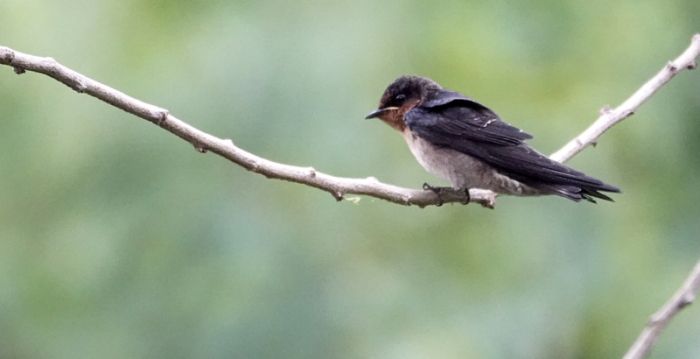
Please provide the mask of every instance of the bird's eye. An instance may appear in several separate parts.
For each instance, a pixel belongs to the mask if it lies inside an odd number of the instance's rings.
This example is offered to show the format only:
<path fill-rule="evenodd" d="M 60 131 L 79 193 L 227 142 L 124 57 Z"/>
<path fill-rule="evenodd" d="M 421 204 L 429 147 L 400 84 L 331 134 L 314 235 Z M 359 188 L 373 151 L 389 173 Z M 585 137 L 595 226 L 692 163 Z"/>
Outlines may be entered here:
<path fill-rule="evenodd" d="M 399 103 L 404 101 L 406 97 L 404 94 L 400 94 L 395 96 L 395 101 Z"/>

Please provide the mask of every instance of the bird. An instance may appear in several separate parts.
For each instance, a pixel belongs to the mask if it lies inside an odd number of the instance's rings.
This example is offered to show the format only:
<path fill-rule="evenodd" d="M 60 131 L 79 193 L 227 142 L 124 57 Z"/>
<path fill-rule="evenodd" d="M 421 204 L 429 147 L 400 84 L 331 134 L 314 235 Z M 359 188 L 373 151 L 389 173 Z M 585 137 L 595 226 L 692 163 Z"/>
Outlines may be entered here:
<path fill-rule="evenodd" d="M 487 189 L 499 194 L 522 196 L 556 195 L 577 202 L 584 200 L 595 203 L 595 199 L 614 201 L 602 192 L 620 193 L 620 189 L 548 158 L 525 143 L 531 135 L 505 122 L 491 109 L 457 92 L 443 88 L 434 81 L 425 77 L 403 75 L 388 86 L 381 97 L 378 108 L 367 115 L 366 119 L 377 118 L 401 133 L 417 161 L 429 172 L 450 183 L 454 190 L 463 191 L 465 198 L 463 203 L 469 203 L 469 188 Z M 443 203 L 440 193 L 448 187 L 434 187 L 424 182 L 423 189 L 435 192 L 439 200 L 438 206 Z"/>

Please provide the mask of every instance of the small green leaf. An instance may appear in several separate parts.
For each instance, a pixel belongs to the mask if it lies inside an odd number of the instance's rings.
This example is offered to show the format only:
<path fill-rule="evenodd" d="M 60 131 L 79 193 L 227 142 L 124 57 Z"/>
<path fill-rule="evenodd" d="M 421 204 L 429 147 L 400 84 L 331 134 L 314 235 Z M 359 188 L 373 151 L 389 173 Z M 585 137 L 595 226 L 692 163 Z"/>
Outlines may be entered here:
<path fill-rule="evenodd" d="M 361 198 L 356 196 L 354 197 L 344 197 L 345 200 L 357 205 L 361 199 Z"/>

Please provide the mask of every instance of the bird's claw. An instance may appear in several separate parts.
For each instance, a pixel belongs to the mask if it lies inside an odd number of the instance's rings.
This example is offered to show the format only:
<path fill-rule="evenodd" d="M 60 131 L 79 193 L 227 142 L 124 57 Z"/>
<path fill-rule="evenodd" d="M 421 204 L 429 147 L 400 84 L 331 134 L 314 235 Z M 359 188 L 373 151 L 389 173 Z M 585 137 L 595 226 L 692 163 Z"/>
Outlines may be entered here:
<path fill-rule="evenodd" d="M 465 188 L 464 190 L 465 198 L 461 203 L 464 205 L 466 205 L 470 203 L 471 199 L 470 195 L 469 188 Z"/>
<path fill-rule="evenodd" d="M 430 185 L 426 183 L 424 183 L 422 187 L 424 191 L 425 190 L 429 190 L 436 194 L 438 198 L 439 202 L 435 205 L 438 207 L 443 206 L 444 202 L 441 196 L 441 191 L 442 193 L 443 188 L 439 187 L 435 187 Z"/>
<path fill-rule="evenodd" d="M 432 186 L 426 183 L 422 185 L 423 190 L 427 190 L 431 191 L 437 195 L 439 202 L 435 205 L 438 207 L 442 206 L 445 203 L 441 195 L 444 189 L 451 189 L 447 187 L 438 187 Z M 466 205 L 471 202 L 471 198 L 469 188 L 466 188 L 462 190 L 464 194 L 464 198 L 461 202 L 461 204 Z"/>

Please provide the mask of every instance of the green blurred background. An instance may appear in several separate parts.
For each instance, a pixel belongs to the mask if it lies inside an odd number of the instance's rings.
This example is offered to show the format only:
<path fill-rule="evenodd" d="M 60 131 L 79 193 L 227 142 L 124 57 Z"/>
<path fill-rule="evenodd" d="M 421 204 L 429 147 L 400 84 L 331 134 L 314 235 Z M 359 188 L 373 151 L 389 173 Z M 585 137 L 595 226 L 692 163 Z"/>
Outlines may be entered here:
<path fill-rule="evenodd" d="M 588 148 L 568 164 L 624 189 L 614 203 L 578 204 L 559 198 L 500 198 L 494 211 L 477 206 L 405 207 L 370 198 L 337 204 L 329 194 L 297 184 L 264 179 L 211 154 L 199 155 L 190 145 L 151 124 L 70 89 L 46 76 L 30 73 L 17 77 L 9 67 L 0 67 L 0 358 L 619 358 L 627 350 L 650 316 L 679 286 L 700 255 L 700 155 L 700 72 L 682 72 L 631 117 L 604 135 L 597 148 Z M 531 145 L 550 154 L 590 124 L 604 105 L 618 105 L 688 45 L 692 34 L 700 30 L 700 4 L 697 0 L 573 1 L 359 1 L 344 3 L 318 1 L 4 0 L 0 1 L 0 45 L 34 55 L 54 57 L 64 65 L 137 98 L 165 108 L 180 119 L 268 159 L 347 177 L 374 176 L 384 182 L 418 189 L 423 182 L 442 183 L 419 167 L 400 137 L 380 121 L 363 121 L 390 82 L 402 74 L 420 74 L 489 105 L 507 121 L 536 136 Z M 692 306 L 672 321 L 653 351 L 652 358 L 700 358 L 700 310 Z"/>

